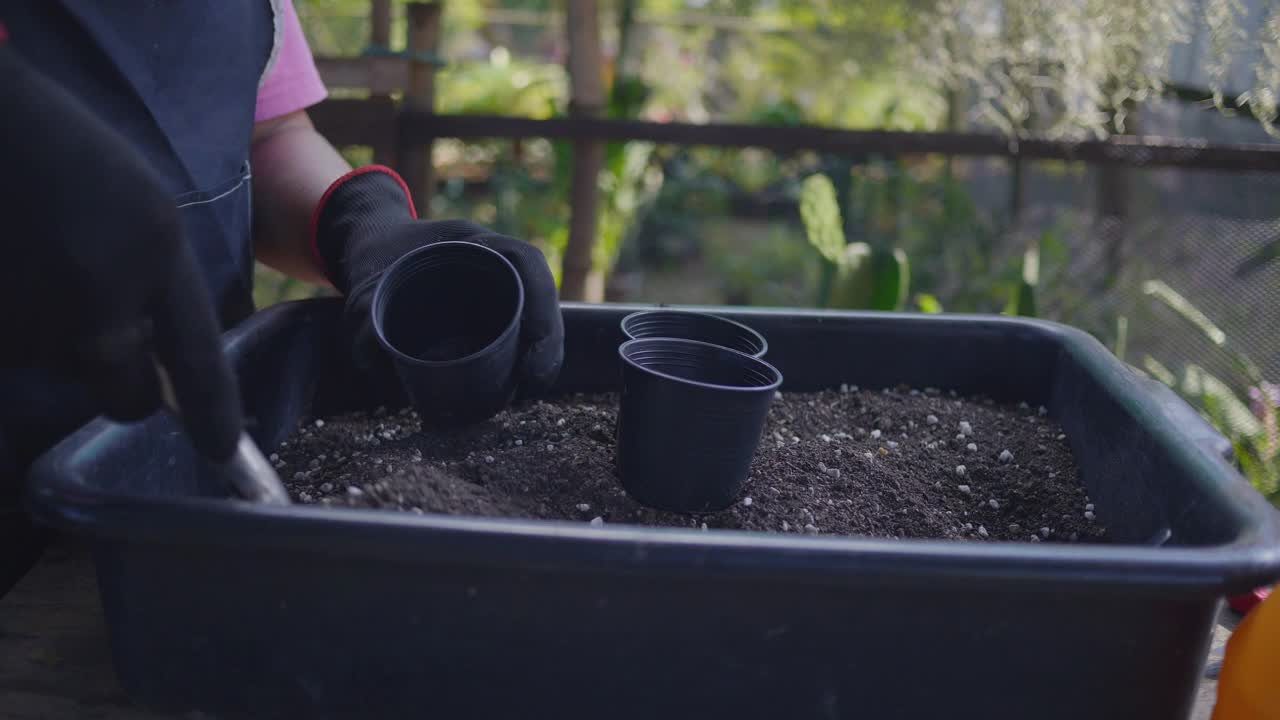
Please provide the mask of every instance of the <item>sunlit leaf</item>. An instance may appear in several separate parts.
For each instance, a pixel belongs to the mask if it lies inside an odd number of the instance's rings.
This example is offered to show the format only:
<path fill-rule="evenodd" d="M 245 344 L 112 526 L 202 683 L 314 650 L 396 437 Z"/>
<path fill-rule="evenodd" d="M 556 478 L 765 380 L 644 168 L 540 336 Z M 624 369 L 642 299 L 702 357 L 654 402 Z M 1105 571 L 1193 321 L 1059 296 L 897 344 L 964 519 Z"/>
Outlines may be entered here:
<path fill-rule="evenodd" d="M 1177 379 L 1173 371 L 1168 368 L 1153 357 L 1149 355 L 1144 355 L 1142 362 L 1142 368 L 1150 375 L 1166 385 L 1172 387 L 1177 387 Z"/>
<path fill-rule="evenodd" d="M 915 296 L 916 305 L 921 312 L 928 314 L 938 314 L 943 312 L 943 307 L 939 300 L 934 295 L 926 293 L 920 293 Z"/>
<path fill-rule="evenodd" d="M 1036 317 L 1038 311 L 1036 299 L 1036 287 L 1024 280 L 1017 283 L 1014 290 L 1014 300 L 1012 304 L 1012 310 L 1010 314 L 1025 317 Z"/>
<path fill-rule="evenodd" d="M 835 273 L 832 280 L 828 305 L 833 308 L 848 309 L 865 309 L 872 306 L 874 279 L 874 272 L 872 264 L 872 249 L 867 243 L 859 242 L 850 244 L 843 249 L 840 261 L 835 264 Z"/>
<path fill-rule="evenodd" d="M 1241 472 L 1257 490 L 1267 497 L 1275 504 L 1280 502 L 1280 464 L 1274 459 L 1268 461 L 1255 454 L 1246 442 L 1235 442 L 1233 446 Z"/>
<path fill-rule="evenodd" d="M 814 174 L 804 180 L 801 190 L 800 207 L 801 215 L 809 241 L 828 261 L 838 264 L 844 252 L 845 242 L 842 218 L 834 186 L 829 178 L 821 174 Z"/>
<path fill-rule="evenodd" d="M 873 271 L 871 309 L 889 311 L 903 309 L 909 292 L 910 280 L 910 267 L 908 258 L 904 251 L 896 248 L 891 250 L 883 249 L 873 250 L 871 260 Z"/>
<path fill-rule="evenodd" d="M 1123 315 L 1116 318 L 1116 332 L 1115 343 L 1113 351 L 1117 358 L 1123 361 L 1126 358 L 1128 346 L 1128 318 Z"/>
<path fill-rule="evenodd" d="M 1187 299 L 1161 280 L 1149 280 L 1143 283 L 1142 288 L 1144 293 L 1164 304 L 1197 328 L 1213 343 L 1220 346 L 1224 345 L 1226 341 L 1226 334 Z"/>
<path fill-rule="evenodd" d="M 1032 243 L 1024 252 L 1022 264 L 1022 279 L 1023 283 L 1034 288 L 1039 285 L 1040 269 L 1040 251 L 1038 243 Z"/>
<path fill-rule="evenodd" d="M 1228 385 L 1198 365 L 1190 364 L 1184 370 L 1181 392 L 1183 396 L 1196 400 L 1211 417 L 1216 425 L 1223 428 L 1232 437 L 1259 438 L 1263 432 L 1261 421 L 1254 415 L 1249 407 L 1239 399 Z"/>

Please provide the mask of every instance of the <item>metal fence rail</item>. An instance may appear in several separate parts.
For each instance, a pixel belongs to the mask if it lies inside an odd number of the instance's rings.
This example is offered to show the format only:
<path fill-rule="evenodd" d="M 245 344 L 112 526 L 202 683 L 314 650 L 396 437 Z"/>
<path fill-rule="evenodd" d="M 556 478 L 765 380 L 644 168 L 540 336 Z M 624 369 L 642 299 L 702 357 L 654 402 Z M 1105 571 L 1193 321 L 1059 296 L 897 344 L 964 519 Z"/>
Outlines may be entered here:
<path fill-rule="evenodd" d="M 572 140 L 590 139 L 606 142 L 646 141 L 664 144 L 743 148 L 753 147 L 778 151 L 811 151 L 843 155 L 877 154 L 887 156 L 933 153 L 955 156 L 997 157 L 1073 161 L 1136 167 L 1170 166 L 1184 169 L 1280 172 L 1280 145 L 1212 144 L 1190 140 L 1151 137 L 1117 136 L 1104 140 L 1074 142 L 1043 139 L 1013 139 L 995 134 L 930 132 L 863 131 L 811 126 L 768 126 L 722 123 L 668 123 L 576 117 L 543 120 L 485 115 L 439 115 L 416 110 L 401 110 L 389 100 L 332 100 L 311 111 L 320 130 L 338 144 L 380 146 L 393 137 L 399 144 L 420 145 L 442 138 L 477 139 L 513 139 L 536 138 Z"/>

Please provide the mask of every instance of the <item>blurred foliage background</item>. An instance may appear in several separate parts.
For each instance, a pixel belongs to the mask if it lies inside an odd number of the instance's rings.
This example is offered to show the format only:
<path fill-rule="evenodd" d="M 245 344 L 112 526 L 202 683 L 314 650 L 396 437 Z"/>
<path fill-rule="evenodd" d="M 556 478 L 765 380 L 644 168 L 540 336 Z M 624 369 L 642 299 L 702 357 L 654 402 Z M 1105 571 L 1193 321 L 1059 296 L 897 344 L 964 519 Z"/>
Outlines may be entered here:
<path fill-rule="evenodd" d="M 892 311 L 1009 313 L 1063 321 L 1089 331 L 1135 368 L 1174 387 L 1234 442 L 1241 467 L 1259 488 L 1276 498 L 1280 467 L 1277 415 L 1280 388 L 1280 173 L 1240 173 L 917 155 L 850 156 L 665 146 L 634 142 L 610 146 L 599 180 L 602 207 L 594 262 L 606 279 L 605 299 L 648 302 L 856 308 Z M 610 0 L 600 3 L 610 116 L 658 121 L 812 124 L 857 129 L 980 131 L 1077 139 L 1127 132 L 1231 142 L 1272 142 L 1280 77 L 1280 4 L 1264 0 L 1088 0 L 1071 4 L 1044 0 Z M 440 113 L 562 117 L 568 106 L 564 4 L 547 0 L 446 0 L 436 107 Z M 439 183 L 431 211 L 434 217 L 466 217 L 539 245 L 558 271 L 567 238 L 569 145 L 530 139 L 480 142 L 438 141 L 433 152 Z M 368 48 L 368 0 L 295 0 L 313 51 L 320 56 L 358 56 Z M 259 305 L 312 294 L 315 290 L 264 271 L 257 288 Z M 392 50 L 403 49 L 404 11 L 395 3 Z M 355 165 L 371 161 L 368 147 L 343 148 Z M 1189 91 L 1207 101 L 1186 103 Z"/>

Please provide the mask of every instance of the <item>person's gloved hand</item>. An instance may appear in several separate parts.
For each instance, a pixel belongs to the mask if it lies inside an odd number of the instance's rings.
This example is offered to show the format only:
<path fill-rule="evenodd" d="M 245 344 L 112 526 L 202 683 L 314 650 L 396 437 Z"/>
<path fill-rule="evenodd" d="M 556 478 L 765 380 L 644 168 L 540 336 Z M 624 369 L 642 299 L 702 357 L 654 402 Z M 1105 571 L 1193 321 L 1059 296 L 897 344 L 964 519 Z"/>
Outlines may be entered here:
<path fill-rule="evenodd" d="M 554 278 L 541 252 L 535 246 L 466 221 L 417 221 L 410 195 L 402 179 L 391 168 L 372 166 L 355 170 L 334 183 L 321 200 L 315 215 L 313 239 L 318 257 L 332 284 L 346 296 L 344 321 L 353 339 L 357 363 L 367 370 L 376 366 L 383 355 L 372 330 L 371 308 L 374 291 L 384 271 L 402 255 L 419 247 L 442 241 L 465 241 L 480 244 L 500 253 L 513 264 L 523 283 L 526 297 L 521 327 L 518 386 L 523 394 L 535 394 L 549 388 L 557 377 L 563 360 L 563 325 Z M 465 307 L 451 307 L 440 311 L 465 312 Z"/>
<path fill-rule="evenodd" d="M 5 99 L 0 115 L 0 204 L 5 222 L 0 231 L 5 256 L 0 263 L 0 322 L 6 334 L 0 353 L 0 368 L 50 368 L 87 384 L 106 415 L 118 420 L 137 420 L 162 407 L 157 361 L 167 370 L 193 442 L 204 455 L 218 461 L 232 457 L 243 425 L 236 378 L 220 349 L 219 327 L 207 290 L 184 239 L 174 200 L 142 157 L 68 93 L 26 65 L 12 50 L 0 44 L 0 89 Z"/>

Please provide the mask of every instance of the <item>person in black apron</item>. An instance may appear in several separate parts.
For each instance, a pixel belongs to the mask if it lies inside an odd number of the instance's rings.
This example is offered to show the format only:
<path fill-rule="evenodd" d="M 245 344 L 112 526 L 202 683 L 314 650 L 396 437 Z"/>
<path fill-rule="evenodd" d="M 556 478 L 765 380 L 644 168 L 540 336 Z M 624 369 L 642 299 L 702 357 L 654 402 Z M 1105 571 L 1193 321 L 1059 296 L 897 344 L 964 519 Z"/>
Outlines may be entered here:
<path fill-rule="evenodd" d="M 230 456 L 242 425 L 235 379 L 221 353 L 217 334 L 251 314 L 254 257 L 302 279 L 328 282 L 346 295 L 345 322 L 359 362 L 380 361 L 368 327 L 373 287 L 385 268 L 410 249 L 445 240 L 468 240 L 492 247 L 513 262 L 526 287 L 521 366 L 523 391 L 536 393 L 554 383 L 563 358 L 563 330 L 553 276 L 537 248 L 464 221 L 418 221 L 404 182 L 388 167 L 351 168 L 312 127 L 303 110 L 255 123 L 260 82 L 279 49 L 281 22 L 297 20 L 281 0 L 112 0 L 0 0 L 0 205 L 0 248 L 0 318 L 9 335 L 0 351 L 0 593 L 28 566 L 40 544 L 20 510 L 21 479 L 36 456 L 100 411 L 122 421 L 146 416 L 161 404 L 153 358 L 159 358 L 171 375 L 193 444 L 216 461 Z"/>

